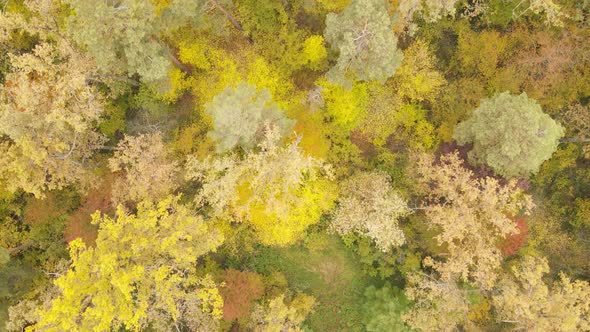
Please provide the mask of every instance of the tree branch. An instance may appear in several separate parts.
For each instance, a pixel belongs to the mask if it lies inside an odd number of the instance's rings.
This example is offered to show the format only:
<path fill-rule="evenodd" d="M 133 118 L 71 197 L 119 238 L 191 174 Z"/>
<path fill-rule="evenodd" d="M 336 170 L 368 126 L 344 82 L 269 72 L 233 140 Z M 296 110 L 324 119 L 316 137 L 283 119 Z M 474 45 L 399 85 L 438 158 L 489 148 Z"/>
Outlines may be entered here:
<path fill-rule="evenodd" d="M 15 255 L 21 251 L 27 249 L 33 245 L 34 244 L 33 240 L 13 248 L 8 249 L 9 254 L 11 255 Z"/>

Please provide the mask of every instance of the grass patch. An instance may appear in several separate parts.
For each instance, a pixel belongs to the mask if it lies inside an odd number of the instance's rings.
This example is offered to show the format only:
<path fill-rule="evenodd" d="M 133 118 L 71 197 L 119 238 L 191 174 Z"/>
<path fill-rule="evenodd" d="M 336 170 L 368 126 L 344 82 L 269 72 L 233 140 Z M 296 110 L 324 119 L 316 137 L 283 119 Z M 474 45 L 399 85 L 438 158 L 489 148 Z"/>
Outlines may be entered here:
<path fill-rule="evenodd" d="M 372 283 L 363 273 L 358 261 L 350 250 L 346 248 L 339 237 L 332 235 L 318 235 L 321 246 L 314 246 L 312 251 L 304 246 L 294 246 L 286 248 L 275 248 L 265 247 L 255 253 L 247 262 L 248 268 L 265 275 L 278 271 L 285 275 L 291 289 L 313 295 L 318 302 L 314 312 L 309 317 L 305 325 L 314 331 L 363 331 L 362 316 L 360 309 L 364 298 L 363 295 L 364 289 Z"/>

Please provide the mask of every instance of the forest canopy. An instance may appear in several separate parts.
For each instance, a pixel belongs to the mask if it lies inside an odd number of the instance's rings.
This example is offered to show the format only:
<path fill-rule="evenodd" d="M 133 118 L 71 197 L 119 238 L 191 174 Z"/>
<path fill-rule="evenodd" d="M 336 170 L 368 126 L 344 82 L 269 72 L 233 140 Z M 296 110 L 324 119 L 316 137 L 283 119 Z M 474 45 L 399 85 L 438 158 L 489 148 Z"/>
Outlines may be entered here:
<path fill-rule="evenodd" d="M 590 331 L 590 0 L 0 0 L 0 332 L 65 331 L 331 332 L 448 331 Z"/>

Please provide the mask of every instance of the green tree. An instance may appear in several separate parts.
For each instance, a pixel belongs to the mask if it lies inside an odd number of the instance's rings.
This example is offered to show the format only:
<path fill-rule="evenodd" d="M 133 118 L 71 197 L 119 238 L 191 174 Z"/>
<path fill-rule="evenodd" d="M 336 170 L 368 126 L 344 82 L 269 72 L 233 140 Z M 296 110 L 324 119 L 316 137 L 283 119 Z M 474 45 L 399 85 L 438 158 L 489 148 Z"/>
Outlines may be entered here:
<path fill-rule="evenodd" d="M 388 12 L 387 0 L 354 0 L 339 14 L 329 13 L 326 18 L 326 29 L 324 35 L 326 40 L 339 55 L 336 65 L 327 74 L 331 81 L 343 85 L 349 85 L 351 80 L 374 80 L 383 81 L 392 76 L 401 63 L 404 55 L 397 47 L 397 39 L 391 28 L 392 22 Z"/>
<path fill-rule="evenodd" d="M 266 125 L 275 126 L 280 132 L 281 136 L 287 135 L 294 124 L 292 120 L 286 118 L 279 108 L 271 99 L 270 93 L 266 88 L 258 91 L 255 86 L 244 83 L 239 83 L 236 88 L 229 87 L 213 98 L 213 101 L 205 105 L 205 110 L 213 119 L 213 130 L 209 134 L 217 143 L 217 152 L 229 151 L 238 145 L 246 149 L 254 148 L 264 137 L 264 130 Z"/>
<path fill-rule="evenodd" d="M 212 279 L 197 272 L 196 260 L 217 248 L 224 241 L 221 234 L 193 212 L 178 203 L 179 197 L 169 197 L 156 204 L 146 201 L 139 204 L 135 215 L 126 213 L 120 207 L 114 218 L 96 213 L 93 217 L 93 222 L 99 224 L 100 229 L 95 247 L 88 247 L 79 239 L 70 242 L 71 269 L 54 281 L 61 291 L 51 304 L 40 313 L 41 318 L 35 329 L 57 331 L 91 330 L 100 331 L 122 328 L 137 330 L 151 326 L 158 331 L 184 327 L 190 330 L 214 331 L 218 329 L 217 322 L 221 315 L 222 300 Z"/>
<path fill-rule="evenodd" d="M 454 137 L 459 144 L 473 143 L 473 148 L 469 154 L 470 160 L 475 163 L 485 163 L 499 174 L 506 177 L 527 176 L 532 173 L 536 173 L 543 162 L 549 159 L 558 146 L 560 138 L 564 135 L 564 128 L 542 112 L 541 106 L 534 100 L 527 97 L 526 93 L 516 96 L 504 92 L 493 97 L 482 101 L 480 106 L 475 110 L 469 119 L 456 126 Z"/>
<path fill-rule="evenodd" d="M 426 1 L 420 0 L 400 0 L 396 13 L 399 20 L 398 24 L 408 28 L 409 32 L 412 33 L 416 32 L 417 28 L 416 24 L 412 21 L 418 16 L 428 23 L 433 23 L 446 16 L 454 16 L 456 12 L 456 4 L 461 1 L 457 0 L 430 0 Z"/>
<path fill-rule="evenodd" d="M 372 286 L 367 288 L 364 293 L 365 301 L 362 307 L 365 327 L 368 332 L 375 332 L 392 331 L 407 332 L 411 330 L 401 318 L 401 315 L 408 310 L 410 306 L 410 302 L 401 291 L 397 288 L 386 285 L 379 289 Z"/>
<path fill-rule="evenodd" d="M 204 7 L 207 1 L 201 0 L 180 0 L 166 1 L 165 5 L 156 6 L 155 1 L 133 0 L 110 1 L 106 0 L 93 1 L 79 0 L 64 0 L 72 9 L 74 14 L 68 18 L 67 28 L 74 41 L 87 50 L 94 58 L 99 69 L 106 75 L 138 74 L 147 82 L 159 81 L 165 78 L 169 68 L 170 60 L 175 61 L 166 47 L 161 40 L 162 35 L 188 23 L 192 22 L 196 23 L 204 11 Z"/>

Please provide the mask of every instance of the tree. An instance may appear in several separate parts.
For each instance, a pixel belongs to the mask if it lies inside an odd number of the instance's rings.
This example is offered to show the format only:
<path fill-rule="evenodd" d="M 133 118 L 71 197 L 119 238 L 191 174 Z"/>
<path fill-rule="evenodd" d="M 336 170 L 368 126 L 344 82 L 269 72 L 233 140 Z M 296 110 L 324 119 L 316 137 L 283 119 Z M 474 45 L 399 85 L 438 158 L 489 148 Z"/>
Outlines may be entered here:
<path fill-rule="evenodd" d="M 568 107 L 563 115 L 563 120 L 568 132 L 568 136 L 573 136 L 562 141 L 578 143 L 577 142 L 585 143 L 582 147 L 584 157 L 589 160 L 590 158 L 590 106 L 584 106 L 578 103 Z"/>
<path fill-rule="evenodd" d="M 371 84 L 368 89 L 369 99 L 366 115 L 358 128 L 373 144 L 381 146 L 385 145 L 390 137 L 396 142 L 401 141 L 411 150 L 428 150 L 435 144 L 434 126 L 429 123 L 427 115 L 428 111 L 421 106 L 429 102 L 434 103 L 446 82 L 443 76 L 435 68 L 435 58 L 424 41 L 418 40 L 412 44 L 404 51 L 405 55 L 402 64 L 393 77 L 385 85 Z"/>
<path fill-rule="evenodd" d="M 439 20 L 445 16 L 454 16 L 456 12 L 456 5 L 460 0 L 430 0 L 426 1 L 418 0 L 401 0 L 399 3 L 396 14 L 399 18 L 403 26 L 408 28 L 409 32 L 413 33 L 417 30 L 417 26 L 413 22 L 417 14 L 428 23 L 433 23 Z"/>
<path fill-rule="evenodd" d="M 64 0 L 66 4 L 70 5 L 74 13 L 68 20 L 67 28 L 73 40 L 87 50 L 94 58 L 100 71 L 106 75 L 138 74 L 147 82 L 157 82 L 166 78 L 172 56 L 170 52 L 160 40 L 160 36 L 188 23 L 197 21 L 203 13 L 203 8 L 207 2 L 203 0 L 180 0 L 166 1 L 164 6 L 157 6 L 154 1 L 133 0 L 111 1 L 103 0 L 90 2 L 83 0 Z"/>
<path fill-rule="evenodd" d="M 401 318 L 402 314 L 407 311 L 410 306 L 410 302 L 398 288 L 386 285 L 379 289 L 372 286 L 368 287 L 364 292 L 365 302 L 362 307 L 365 327 L 367 332 L 397 331 L 402 332 L 407 332 L 412 331 Z"/>
<path fill-rule="evenodd" d="M 563 17 L 568 17 L 561 11 L 561 7 L 552 0 L 522 0 L 514 7 L 512 12 L 515 19 L 517 19 L 526 13 L 530 11 L 535 14 L 546 14 L 545 23 L 552 26 L 559 27 L 564 27 Z"/>
<path fill-rule="evenodd" d="M 220 218 L 244 221 L 254 228 L 259 239 L 263 244 L 280 246 L 290 244 L 299 239 L 310 225 L 317 223 L 323 212 L 330 208 L 335 197 L 333 185 L 330 181 L 331 175 L 329 167 L 320 161 L 304 155 L 300 150 L 296 141 L 285 147 L 278 146 L 280 136 L 275 128 L 267 127 L 265 140 L 259 145 L 260 151 L 249 151 L 242 159 L 235 155 L 213 158 L 209 157 L 202 161 L 193 156 L 188 159 L 186 177 L 201 182 L 201 189 L 196 198 L 196 203 L 211 205 L 213 215 Z"/>
<path fill-rule="evenodd" d="M 546 258 L 527 256 L 521 261 L 519 265 L 512 268 L 513 277 L 506 277 L 499 282 L 498 294 L 493 297 L 493 303 L 496 310 L 497 319 L 501 322 L 511 324 L 516 330 L 539 331 L 585 331 L 590 329 L 590 285 L 585 281 L 572 281 L 562 273 L 557 281 L 550 287 L 543 280 L 544 275 L 549 273 L 549 266 Z"/>
<path fill-rule="evenodd" d="M 93 62 L 64 44 L 56 46 L 48 43 L 41 43 L 36 46 L 31 53 L 10 56 L 12 71 L 6 75 L 5 83 L 0 86 L 0 133 L 9 138 L 0 143 L 0 177 L 6 189 L 12 192 L 21 189 L 41 198 L 46 190 L 60 189 L 68 185 L 79 183 L 88 183 L 89 173 L 84 164 L 103 143 L 103 137 L 94 129 L 103 112 L 101 98 L 92 86 L 87 84 L 87 76 L 93 72 Z"/>
<path fill-rule="evenodd" d="M 324 35 L 326 40 L 339 55 L 337 62 L 327 75 L 332 82 L 344 85 L 349 85 L 350 80 L 377 80 L 383 82 L 388 78 L 392 76 L 401 63 L 403 56 L 402 52 L 397 48 L 397 40 L 391 28 L 392 23 L 388 13 L 387 2 L 383 0 L 354 0 L 339 14 L 329 13 L 326 18 L 326 29 Z"/>
<path fill-rule="evenodd" d="M 0 247 L 0 269 L 10 261 L 10 250 L 2 247 Z"/>
<path fill-rule="evenodd" d="M 16 332 L 30 331 L 32 326 L 33 326 L 40 320 L 41 308 L 46 309 L 50 307 L 53 297 L 57 296 L 59 289 L 54 285 L 50 284 L 46 284 L 41 287 L 31 292 L 31 293 L 35 294 L 35 298 L 31 299 L 31 294 L 27 294 L 26 298 L 13 305 L 8 308 L 8 316 L 9 318 L 5 326 L 7 331 Z M 64 259 L 61 264 L 54 270 L 56 274 L 67 271 L 69 263 Z"/>
<path fill-rule="evenodd" d="M 87 247 L 80 239 L 70 242 L 72 264 L 70 270 L 55 280 L 55 284 L 60 288 L 60 293 L 52 302 L 51 306 L 40 313 L 41 319 L 34 328 L 41 330 L 116 330 L 120 328 L 139 330 L 150 326 L 156 330 L 166 330 L 183 328 L 202 331 L 214 331 L 218 330 L 217 321 L 221 316 L 222 300 L 211 277 L 198 273 L 196 263 L 197 259 L 216 249 L 224 240 L 219 231 L 213 228 L 200 217 L 178 203 L 179 197 L 169 197 L 156 204 L 145 200 L 137 206 L 137 214 L 127 214 L 120 206 L 114 218 L 96 213 L 92 219 L 100 228 L 95 247 Z"/>
<path fill-rule="evenodd" d="M 391 179 L 385 173 L 375 172 L 359 173 L 346 180 L 342 185 L 340 194 L 339 203 L 332 220 L 332 228 L 342 235 L 354 232 L 367 236 L 373 239 L 380 250 L 388 251 L 393 247 L 399 247 L 405 243 L 405 236 L 399 225 L 399 218 L 406 216 L 411 212 L 404 200 L 391 187 Z"/>
<path fill-rule="evenodd" d="M 264 136 L 264 129 L 267 124 L 275 126 L 280 132 L 282 136 L 287 135 L 295 122 L 284 116 L 278 106 L 272 102 L 270 92 L 266 89 L 258 90 L 255 86 L 242 82 L 235 88 L 229 87 L 213 98 L 212 102 L 205 105 L 205 112 L 213 118 L 213 130 L 209 134 L 217 143 L 217 152 L 229 151 L 238 145 L 246 149 L 254 148 Z"/>
<path fill-rule="evenodd" d="M 418 40 L 405 50 L 402 64 L 396 72 L 394 76 L 395 87 L 398 95 L 412 102 L 421 102 L 425 100 L 433 101 L 438 96 L 446 82 L 444 76 L 435 68 L 436 58 L 429 49 L 428 44 L 422 40 Z"/>
<path fill-rule="evenodd" d="M 423 151 L 431 149 L 435 145 L 436 139 L 434 126 L 427 120 L 428 111 L 415 104 L 405 104 L 392 111 L 388 120 L 390 134 L 394 134 L 393 138 L 398 141 L 402 141 L 410 149 L 416 151 Z"/>
<path fill-rule="evenodd" d="M 492 81 L 500 76 L 500 68 L 504 62 L 508 61 L 511 55 L 512 45 L 513 41 L 509 36 L 502 34 L 495 30 L 488 31 L 486 30 L 479 32 L 468 29 L 462 29 L 458 34 L 457 59 L 459 62 L 458 66 L 463 74 L 476 77 L 481 82 Z M 483 59 L 480 54 L 487 54 Z"/>
<path fill-rule="evenodd" d="M 459 144 L 473 143 L 473 148 L 469 154 L 470 160 L 475 163 L 485 163 L 499 174 L 506 177 L 527 176 L 532 173 L 536 173 L 543 162 L 551 157 L 559 144 L 559 140 L 564 134 L 564 128 L 544 113 L 537 102 L 527 97 L 526 92 L 516 97 L 505 92 L 488 99 L 483 100 L 481 104 L 473 113 L 469 119 L 457 125 L 455 129 L 454 137 Z"/>
<path fill-rule="evenodd" d="M 109 160 L 109 168 L 114 172 L 121 172 L 122 176 L 113 184 L 112 195 L 113 202 L 117 203 L 130 202 L 138 202 L 142 200 L 149 200 L 156 201 L 165 197 L 178 187 L 177 178 L 179 170 L 179 164 L 170 158 L 167 153 L 160 134 L 155 133 L 136 136 L 127 136 L 119 143 L 113 156 Z"/>
<path fill-rule="evenodd" d="M 317 6 L 321 6 L 324 10 L 331 11 L 335 11 L 339 12 L 347 6 L 350 2 L 350 0 L 312 0 L 317 3 Z"/>
<path fill-rule="evenodd" d="M 455 280 L 446 278 L 439 276 L 434 276 L 422 273 L 413 273 L 408 276 L 405 291 L 406 296 L 409 300 L 414 301 L 412 308 L 408 311 L 402 314 L 402 318 L 407 324 L 416 329 L 423 331 L 442 331 L 447 332 L 456 331 L 457 326 L 464 326 L 468 325 L 469 302 L 463 290 L 459 288 Z M 428 265 L 429 258 L 425 261 Z"/>
<path fill-rule="evenodd" d="M 9 320 L 5 325 L 6 330 L 11 332 L 26 331 L 26 328 L 33 325 L 39 318 L 37 313 L 38 305 L 35 301 L 28 300 L 24 300 L 13 306 L 8 309 L 9 315 Z"/>
<path fill-rule="evenodd" d="M 5 46 L 21 46 L 19 47 L 8 47 L 11 53 L 16 53 L 17 49 L 29 51 L 39 41 L 54 43 L 60 45 L 67 43 L 60 31 L 60 23 L 68 13 L 59 2 L 52 0 L 28 0 L 20 2 L 14 6 L 13 10 L 9 9 L 10 2 L 4 2 L 0 19 L 0 42 Z"/>
<path fill-rule="evenodd" d="M 272 299 L 265 306 L 259 304 L 251 316 L 252 322 L 251 327 L 254 332 L 303 332 L 300 326 L 312 310 L 315 304 L 315 299 L 311 296 L 302 293 L 297 295 L 287 302 L 285 293 Z"/>
<path fill-rule="evenodd" d="M 433 158 L 425 155 L 420 160 L 417 166 L 420 182 L 424 185 L 424 189 L 427 194 L 425 212 L 430 228 L 439 232 L 435 239 L 445 250 L 444 261 L 433 262 L 433 266 L 444 278 L 449 280 L 458 278 L 464 281 L 472 282 L 484 289 L 489 289 L 494 285 L 503 256 L 498 246 L 498 242 L 519 231 L 510 217 L 522 214 L 529 214 L 533 206 L 531 198 L 518 189 L 514 181 L 502 186 L 496 179 L 488 177 L 476 179 L 471 171 L 463 167 L 457 153 L 440 156 L 440 161 L 434 162 Z"/>

